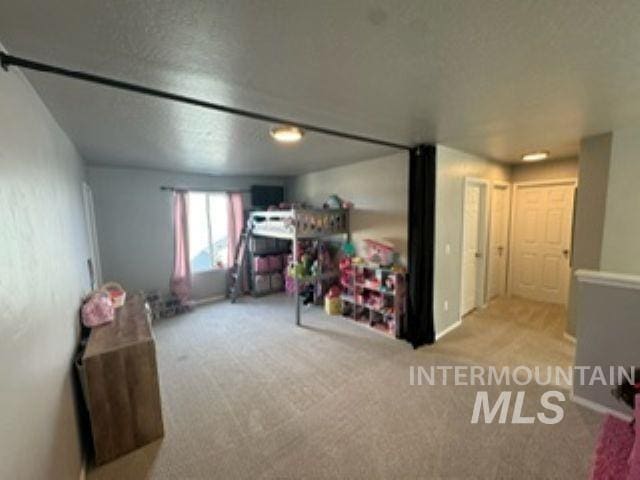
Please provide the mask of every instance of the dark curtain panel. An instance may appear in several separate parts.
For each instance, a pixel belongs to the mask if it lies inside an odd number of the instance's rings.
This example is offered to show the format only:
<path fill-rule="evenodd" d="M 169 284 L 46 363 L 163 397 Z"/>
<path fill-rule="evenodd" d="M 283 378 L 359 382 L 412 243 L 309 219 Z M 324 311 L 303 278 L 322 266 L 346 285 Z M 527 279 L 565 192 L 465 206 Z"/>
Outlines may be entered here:
<path fill-rule="evenodd" d="M 404 337 L 416 348 L 425 344 L 432 344 L 434 340 L 433 300 L 434 264 L 435 199 L 436 179 L 436 150 L 434 145 L 420 145 L 410 150 L 408 216 L 408 274 L 407 319 Z"/>

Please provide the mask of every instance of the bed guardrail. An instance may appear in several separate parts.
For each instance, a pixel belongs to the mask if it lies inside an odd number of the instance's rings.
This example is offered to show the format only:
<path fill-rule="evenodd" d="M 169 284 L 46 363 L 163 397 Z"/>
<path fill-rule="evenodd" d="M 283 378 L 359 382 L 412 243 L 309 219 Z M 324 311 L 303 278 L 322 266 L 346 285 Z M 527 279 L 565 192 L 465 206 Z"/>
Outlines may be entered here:
<path fill-rule="evenodd" d="M 304 210 L 264 211 L 252 212 L 250 218 L 250 224 L 253 234 L 281 238 L 313 238 L 348 233 L 348 211 L 342 209 Z"/>

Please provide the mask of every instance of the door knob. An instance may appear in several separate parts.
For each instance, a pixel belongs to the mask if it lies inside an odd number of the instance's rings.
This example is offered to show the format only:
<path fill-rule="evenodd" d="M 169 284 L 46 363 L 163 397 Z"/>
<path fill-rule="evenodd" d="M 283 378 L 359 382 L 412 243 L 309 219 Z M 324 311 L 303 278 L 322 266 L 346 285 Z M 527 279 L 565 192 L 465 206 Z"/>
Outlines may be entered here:
<path fill-rule="evenodd" d="M 562 252 L 565 257 L 567 257 L 568 256 L 570 252 L 569 249 L 564 249 Z"/>

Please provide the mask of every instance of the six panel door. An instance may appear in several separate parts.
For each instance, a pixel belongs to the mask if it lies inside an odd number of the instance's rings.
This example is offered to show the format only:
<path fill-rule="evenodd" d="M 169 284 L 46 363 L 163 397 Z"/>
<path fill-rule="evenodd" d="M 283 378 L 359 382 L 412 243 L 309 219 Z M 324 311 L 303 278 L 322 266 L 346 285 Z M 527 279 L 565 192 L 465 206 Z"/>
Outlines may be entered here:
<path fill-rule="evenodd" d="M 574 191 L 574 184 L 560 184 L 545 186 L 517 186 L 516 191 L 514 226 L 512 280 L 512 294 L 531 299 L 544 302 L 563 304 L 567 303 L 570 268 L 571 229 Z"/>
<path fill-rule="evenodd" d="M 508 248 L 508 232 L 510 205 L 510 190 L 508 185 L 496 185 L 492 188 L 491 201 L 491 212 L 488 283 L 488 295 L 489 299 L 504 295 L 506 292 L 507 268 Z"/>

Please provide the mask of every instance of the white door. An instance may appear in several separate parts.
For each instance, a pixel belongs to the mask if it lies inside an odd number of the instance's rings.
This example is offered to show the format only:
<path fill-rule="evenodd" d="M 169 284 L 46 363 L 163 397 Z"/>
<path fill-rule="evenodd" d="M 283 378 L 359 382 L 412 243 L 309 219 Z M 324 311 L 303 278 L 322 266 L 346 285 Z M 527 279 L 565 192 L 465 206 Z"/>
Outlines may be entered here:
<path fill-rule="evenodd" d="M 568 288 L 571 271 L 570 266 L 571 230 L 575 184 L 557 184 L 553 185 L 517 186 L 515 198 L 513 257 L 511 290 L 513 294 L 539 301 L 561 304 L 566 304 L 568 299 Z"/>
<path fill-rule="evenodd" d="M 478 291 L 479 285 L 478 278 L 479 274 L 480 246 L 481 192 L 482 186 L 475 184 L 469 183 L 466 185 L 463 209 L 463 221 L 462 270 L 462 298 L 461 315 L 467 314 L 477 306 Z"/>
<path fill-rule="evenodd" d="M 491 212 L 490 233 L 489 256 L 488 291 L 488 298 L 491 299 L 506 294 L 507 267 L 508 251 L 508 231 L 510 208 L 510 189 L 508 185 L 494 185 L 492 189 L 491 198 Z"/>

